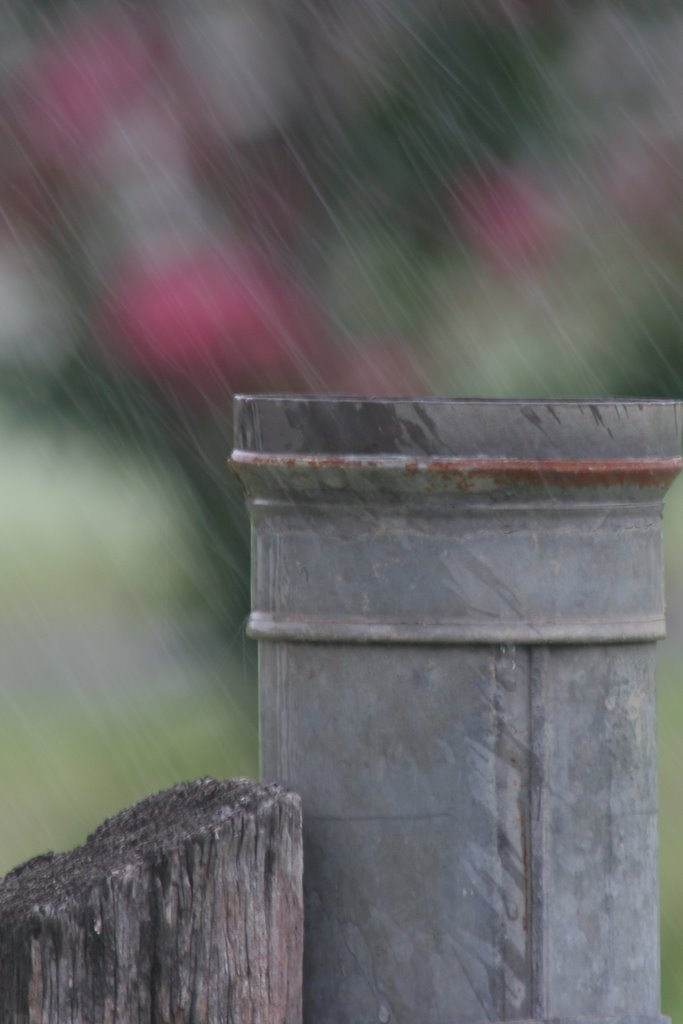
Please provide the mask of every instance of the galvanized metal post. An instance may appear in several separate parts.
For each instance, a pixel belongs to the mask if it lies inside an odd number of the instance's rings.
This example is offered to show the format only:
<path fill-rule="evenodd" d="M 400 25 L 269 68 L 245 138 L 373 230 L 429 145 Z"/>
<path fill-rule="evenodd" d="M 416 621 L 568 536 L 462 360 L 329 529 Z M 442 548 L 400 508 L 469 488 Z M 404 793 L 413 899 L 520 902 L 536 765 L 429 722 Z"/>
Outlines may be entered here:
<path fill-rule="evenodd" d="M 680 405 L 667 402 L 538 402 L 241 397 L 236 400 L 236 449 L 231 460 L 247 491 L 253 529 L 252 635 L 259 639 L 262 772 L 302 793 L 304 809 L 306 914 L 305 1019 L 310 1024 L 436 1024 L 508 1019 L 659 1021 L 659 974 L 654 643 L 664 632 L 660 520 L 662 497 L 679 469 Z"/>

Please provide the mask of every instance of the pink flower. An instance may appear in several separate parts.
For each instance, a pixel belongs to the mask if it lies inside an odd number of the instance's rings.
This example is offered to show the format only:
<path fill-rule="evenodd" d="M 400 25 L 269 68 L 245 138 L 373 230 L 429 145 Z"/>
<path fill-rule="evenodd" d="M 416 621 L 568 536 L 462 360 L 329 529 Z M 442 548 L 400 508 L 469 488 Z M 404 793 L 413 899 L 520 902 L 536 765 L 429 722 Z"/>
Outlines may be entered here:
<path fill-rule="evenodd" d="M 564 216 L 559 206 L 541 186 L 531 178 L 510 170 L 503 170 L 488 177 L 467 182 L 455 190 L 455 218 L 460 229 L 473 246 L 488 262 L 499 270 L 515 273 L 530 267 L 536 267 L 557 249 L 565 233 Z"/>
<path fill-rule="evenodd" d="M 210 396 L 229 389 L 287 387 L 306 374 L 307 362 L 320 338 L 319 321 L 309 300 L 291 283 L 249 253 L 239 250 L 222 251 L 207 247 L 153 266 L 132 262 L 121 274 L 99 317 L 109 352 L 124 365 L 181 390 L 186 387 Z"/>
<path fill-rule="evenodd" d="M 154 60 L 149 48 L 133 22 L 119 13 L 109 10 L 96 15 L 82 15 L 60 29 L 58 35 L 50 37 L 34 50 L 31 62 L 20 81 L 15 102 L 15 117 L 36 158 L 62 166 L 76 164 L 88 158 L 106 130 L 111 117 L 132 104 L 148 86 L 154 70 Z"/>

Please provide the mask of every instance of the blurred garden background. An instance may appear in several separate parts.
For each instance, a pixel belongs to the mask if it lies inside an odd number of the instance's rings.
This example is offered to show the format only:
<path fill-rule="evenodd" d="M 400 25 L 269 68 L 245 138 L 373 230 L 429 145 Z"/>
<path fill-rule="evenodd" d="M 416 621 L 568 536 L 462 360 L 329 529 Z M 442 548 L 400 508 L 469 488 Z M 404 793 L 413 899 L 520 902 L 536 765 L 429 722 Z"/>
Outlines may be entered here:
<path fill-rule="evenodd" d="M 674 0 L 151 0 L 141 1 L 4 0 L 0 16 L 0 873 L 37 852 L 77 844 L 105 815 L 183 777 L 257 773 L 254 651 L 243 633 L 248 599 L 248 536 L 241 498 L 225 464 L 231 448 L 231 395 L 240 391 L 304 391 L 370 395 L 683 397 L 683 7 Z M 665 507 L 670 636 L 660 651 L 663 1010 L 683 1015 L 683 484 L 677 483 Z"/>

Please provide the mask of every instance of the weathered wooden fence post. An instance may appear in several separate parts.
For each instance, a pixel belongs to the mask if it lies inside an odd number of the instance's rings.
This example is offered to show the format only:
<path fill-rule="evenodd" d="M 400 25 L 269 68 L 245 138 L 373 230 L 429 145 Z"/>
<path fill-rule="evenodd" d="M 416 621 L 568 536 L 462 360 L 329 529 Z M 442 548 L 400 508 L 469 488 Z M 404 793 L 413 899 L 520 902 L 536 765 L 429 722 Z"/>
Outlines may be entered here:
<path fill-rule="evenodd" d="M 302 897 L 301 892 L 301 814 L 299 797 L 276 786 L 264 786 L 245 780 L 222 782 L 206 779 L 177 785 L 108 820 L 78 850 L 36 858 L 0 879 L 0 1023 L 10 1024 L 301 1024 Z"/>
<path fill-rule="evenodd" d="M 659 975 L 654 641 L 664 633 L 660 522 L 662 496 L 679 469 L 680 405 L 664 402 L 380 400 L 247 396 L 236 401 L 236 447 L 231 460 L 246 489 L 253 527 L 252 635 L 259 639 L 262 772 L 296 789 L 303 796 L 305 867 L 304 1019 L 310 1024 L 435 1024 L 512 1019 L 656 1022 L 659 1018 Z"/>

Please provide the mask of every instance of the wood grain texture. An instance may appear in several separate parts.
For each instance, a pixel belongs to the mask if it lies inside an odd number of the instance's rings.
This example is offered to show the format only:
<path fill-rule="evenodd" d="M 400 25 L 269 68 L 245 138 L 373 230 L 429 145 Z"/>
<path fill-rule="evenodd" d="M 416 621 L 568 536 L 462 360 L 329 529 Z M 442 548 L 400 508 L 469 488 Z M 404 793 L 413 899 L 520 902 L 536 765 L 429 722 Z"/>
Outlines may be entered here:
<path fill-rule="evenodd" d="M 301 811 L 299 797 L 278 786 L 258 784 L 244 779 L 222 781 L 204 779 L 180 784 L 148 799 L 104 822 L 83 846 L 69 853 L 47 854 L 18 867 L 0 881 L 0 1021 L 4 1024 L 252 1024 L 300 1024 L 302 937 L 303 929 Z"/>

